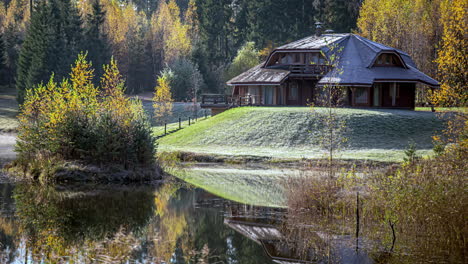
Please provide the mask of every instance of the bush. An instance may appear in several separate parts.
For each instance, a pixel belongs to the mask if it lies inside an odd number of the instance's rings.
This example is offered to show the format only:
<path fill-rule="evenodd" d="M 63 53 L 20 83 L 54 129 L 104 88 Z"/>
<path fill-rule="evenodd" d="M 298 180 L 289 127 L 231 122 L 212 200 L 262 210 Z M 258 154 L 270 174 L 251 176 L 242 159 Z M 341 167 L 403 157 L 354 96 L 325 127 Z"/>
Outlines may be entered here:
<path fill-rule="evenodd" d="M 80 54 L 72 70 L 69 80 L 65 80 L 59 84 L 55 83 L 52 76 L 48 84 L 39 86 L 28 90 L 21 110 L 16 149 L 18 156 L 16 163 L 26 170 L 31 170 L 33 163 L 37 164 L 37 160 L 52 161 L 54 165 L 58 161 L 73 160 L 101 166 L 108 164 L 122 165 L 122 169 L 131 169 L 142 166 L 149 167 L 154 164 L 155 148 L 155 140 L 151 133 L 149 121 L 139 100 L 127 98 L 124 94 L 124 83 L 118 70 L 116 63 L 112 58 L 110 65 L 105 66 L 100 88 L 93 85 L 93 70 L 90 63 L 86 62 L 86 55 Z M 42 171 L 47 169 L 41 165 L 35 169 Z M 51 162 L 42 162 L 39 164 L 50 164 Z"/>
<path fill-rule="evenodd" d="M 405 163 L 399 169 L 383 174 L 378 174 L 371 176 L 368 182 L 370 196 L 368 200 L 369 212 L 374 212 L 376 219 L 394 222 L 397 229 L 397 237 L 402 243 L 418 252 L 422 252 L 426 249 L 430 249 L 432 254 L 438 250 L 441 255 L 450 252 L 451 260 L 463 257 L 466 238 L 466 221 L 468 206 L 468 200 L 466 180 L 468 176 L 466 168 L 468 156 L 468 141 L 465 140 L 453 145 L 447 146 L 444 152 L 434 158 L 417 160 L 412 163 Z"/>

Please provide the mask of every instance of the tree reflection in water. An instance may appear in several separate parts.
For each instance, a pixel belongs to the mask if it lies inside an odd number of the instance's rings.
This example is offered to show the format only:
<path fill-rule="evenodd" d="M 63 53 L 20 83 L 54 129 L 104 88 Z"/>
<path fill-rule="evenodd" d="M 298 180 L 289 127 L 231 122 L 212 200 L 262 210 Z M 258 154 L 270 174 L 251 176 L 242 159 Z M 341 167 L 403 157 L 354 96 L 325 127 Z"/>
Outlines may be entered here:
<path fill-rule="evenodd" d="M 179 183 L 168 183 L 158 187 L 114 186 L 83 186 L 72 188 L 64 188 L 48 186 L 38 186 L 22 183 L 14 185 L 4 184 L 0 185 L 2 191 L 0 221 L 1 263 L 21 262 L 38 263 L 118 263 L 124 262 L 179 263 L 271 263 L 264 253 L 261 247 L 223 224 L 223 208 L 201 207 L 197 206 L 198 197 L 207 195 L 203 191 L 180 188 Z"/>

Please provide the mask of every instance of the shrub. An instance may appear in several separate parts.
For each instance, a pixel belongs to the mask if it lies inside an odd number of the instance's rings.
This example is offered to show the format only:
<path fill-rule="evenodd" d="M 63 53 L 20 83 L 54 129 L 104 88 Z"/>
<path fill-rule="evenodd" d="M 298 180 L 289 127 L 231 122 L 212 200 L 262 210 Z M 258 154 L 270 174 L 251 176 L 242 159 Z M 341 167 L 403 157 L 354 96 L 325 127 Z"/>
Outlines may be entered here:
<path fill-rule="evenodd" d="M 171 64 L 170 63 L 169 67 L 173 74 L 171 81 L 171 86 L 175 100 L 179 101 L 184 100 L 190 101 L 196 98 L 200 89 L 204 84 L 203 77 L 200 72 L 197 65 L 191 61 L 185 58 L 179 58 Z"/>
<path fill-rule="evenodd" d="M 150 124 L 144 112 L 140 101 L 126 97 L 124 93 L 124 83 L 118 70 L 116 62 L 112 59 L 110 65 L 105 66 L 100 88 L 93 84 L 93 70 L 90 63 L 86 61 L 86 54 L 80 54 L 70 74 L 70 80 L 66 79 L 59 84 L 55 83 L 52 76 L 48 83 L 28 90 L 19 117 L 20 122 L 16 150 L 18 154 L 17 164 L 28 170 L 36 159 L 53 161 L 76 160 L 97 165 L 116 164 L 121 165 L 125 170 L 143 166 L 150 166 L 154 164 L 155 148 L 155 140 L 151 134 Z M 44 170 L 43 166 L 39 166 L 39 171 Z"/>
<path fill-rule="evenodd" d="M 383 248 L 392 252 L 395 248 L 394 263 L 430 262 L 439 257 L 452 263 L 462 262 L 466 254 L 466 221 L 468 206 L 466 161 L 468 160 L 468 140 L 461 140 L 456 144 L 448 145 L 440 155 L 425 159 L 419 158 L 390 167 L 387 171 L 381 171 L 371 168 L 363 177 L 351 171 L 338 177 L 326 177 L 325 171 L 313 176 L 295 178 L 286 183 L 288 202 L 288 223 L 295 228 L 309 225 L 324 232 L 352 234 L 356 232 L 370 241 L 377 241 L 376 250 L 380 252 Z M 359 205 L 359 213 L 360 229 L 357 229 L 356 205 Z M 356 194 L 359 190 L 359 204 Z"/>
<path fill-rule="evenodd" d="M 443 254 L 450 251 L 451 257 L 456 258 L 463 255 L 464 244 L 466 240 L 466 216 L 468 201 L 466 180 L 468 176 L 466 168 L 466 162 L 468 158 L 468 141 L 465 140 L 447 147 L 444 152 L 434 158 L 417 160 L 412 163 L 405 163 L 399 169 L 383 174 L 377 174 L 370 177 L 368 183 L 370 195 L 367 204 L 369 212 L 373 212 L 374 218 L 394 222 L 397 229 L 397 238 L 408 246 L 421 252 L 424 248 L 431 248 L 432 252 L 439 249 Z"/>

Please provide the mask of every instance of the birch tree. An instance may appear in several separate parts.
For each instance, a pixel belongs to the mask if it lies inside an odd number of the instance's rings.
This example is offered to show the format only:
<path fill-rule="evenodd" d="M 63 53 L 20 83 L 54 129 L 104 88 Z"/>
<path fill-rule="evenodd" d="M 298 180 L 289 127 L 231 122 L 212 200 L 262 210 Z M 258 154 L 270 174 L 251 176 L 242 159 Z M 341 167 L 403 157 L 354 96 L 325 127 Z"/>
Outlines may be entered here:
<path fill-rule="evenodd" d="M 169 116 L 172 114 L 173 100 L 171 90 L 171 82 L 170 84 L 171 75 L 173 75 L 172 71 L 168 70 L 167 71 L 163 71 L 157 80 L 157 86 L 155 87 L 155 91 L 153 99 L 154 117 L 159 124 L 163 124 L 168 121 Z"/>

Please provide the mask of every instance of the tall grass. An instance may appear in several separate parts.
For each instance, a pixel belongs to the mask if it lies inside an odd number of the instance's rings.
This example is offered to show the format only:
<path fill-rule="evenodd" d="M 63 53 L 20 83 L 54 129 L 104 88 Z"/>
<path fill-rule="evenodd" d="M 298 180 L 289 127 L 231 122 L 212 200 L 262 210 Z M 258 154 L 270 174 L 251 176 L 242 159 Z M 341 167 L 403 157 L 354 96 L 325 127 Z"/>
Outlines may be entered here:
<path fill-rule="evenodd" d="M 379 252 L 388 251 L 392 263 L 419 263 L 427 261 L 463 262 L 467 255 L 466 247 L 468 230 L 466 223 L 468 208 L 467 178 L 468 142 L 464 140 L 449 146 L 438 156 L 426 159 L 415 159 L 393 167 L 383 172 L 368 172 L 365 177 L 358 177 L 352 172 L 332 178 L 328 177 L 302 178 L 288 183 L 289 224 L 293 226 L 312 226 L 317 230 L 335 234 L 363 236 L 379 244 L 373 250 L 377 248 Z M 360 211 L 357 217 L 356 206 Z M 356 198 L 359 191 L 359 202 Z"/>

